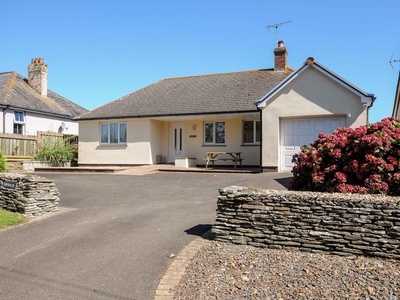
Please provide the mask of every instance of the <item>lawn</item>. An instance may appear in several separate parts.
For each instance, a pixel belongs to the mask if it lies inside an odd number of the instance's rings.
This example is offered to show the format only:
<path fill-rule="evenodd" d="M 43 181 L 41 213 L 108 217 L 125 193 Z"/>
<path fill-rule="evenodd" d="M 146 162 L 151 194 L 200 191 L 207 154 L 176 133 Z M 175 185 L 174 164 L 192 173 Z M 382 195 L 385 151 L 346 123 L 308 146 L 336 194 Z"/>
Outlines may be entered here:
<path fill-rule="evenodd" d="M 0 229 L 16 225 L 20 224 L 26 221 L 25 220 L 25 219 L 21 214 L 8 211 L 1 209 L 0 210 Z"/>

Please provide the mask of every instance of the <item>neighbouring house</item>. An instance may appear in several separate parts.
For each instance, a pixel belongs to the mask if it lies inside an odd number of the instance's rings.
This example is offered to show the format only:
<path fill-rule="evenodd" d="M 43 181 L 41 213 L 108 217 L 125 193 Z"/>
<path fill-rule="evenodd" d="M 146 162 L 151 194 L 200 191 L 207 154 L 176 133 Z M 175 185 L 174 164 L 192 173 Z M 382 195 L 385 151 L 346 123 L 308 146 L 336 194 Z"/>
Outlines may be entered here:
<path fill-rule="evenodd" d="M 375 99 L 374 95 L 364 92 L 319 63 L 310 58 L 296 71 L 287 66 L 288 49 L 281 43 L 274 50 L 275 59 L 274 68 L 248 71 L 164 79 L 102 106 L 76 118 L 79 123 L 79 165 L 137 165 L 163 163 L 173 163 L 176 158 L 194 158 L 198 165 L 204 165 L 207 151 L 242 152 L 243 165 L 260 167 L 260 170 L 287 171 L 292 168 L 291 157 L 295 152 L 299 152 L 302 145 L 312 143 L 320 132 L 331 132 L 339 126 L 356 127 L 368 123 L 368 111 Z"/>
<path fill-rule="evenodd" d="M 14 71 L 10 72 L 0 73 L 0 108 L 2 112 L 0 115 L 0 132 L 4 134 L 35 135 L 39 131 L 78 135 L 78 123 L 73 119 L 86 112 L 86 109 L 55 93 L 47 89 L 47 74 L 48 68 L 43 58 L 34 58 L 28 68 L 28 79 L 27 79 Z"/>
<path fill-rule="evenodd" d="M 398 81 L 395 95 L 394 104 L 393 110 L 392 117 L 394 117 L 398 119 L 400 119 L 400 108 L 399 110 L 400 102 L 400 73 L 399 71 Z"/>

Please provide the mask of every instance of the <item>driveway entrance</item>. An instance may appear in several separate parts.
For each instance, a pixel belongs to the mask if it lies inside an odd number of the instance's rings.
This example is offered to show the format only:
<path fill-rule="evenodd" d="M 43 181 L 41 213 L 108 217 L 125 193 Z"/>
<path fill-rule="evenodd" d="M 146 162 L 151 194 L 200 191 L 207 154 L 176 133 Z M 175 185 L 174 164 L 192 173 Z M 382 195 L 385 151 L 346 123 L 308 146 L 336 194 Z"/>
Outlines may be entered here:
<path fill-rule="evenodd" d="M 190 242 L 203 232 L 214 222 L 218 188 L 234 185 L 244 185 L 265 188 L 286 189 L 281 183 L 291 174 L 266 173 L 260 174 L 204 174 L 182 173 L 154 173 L 142 176 L 107 174 L 63 174 L 50 173 L 38 175 L 54 180 L 61 194 L 60 205 L 66 212 L 0 232 L 0 299 L 153 299 L 154 293 L 160 279 L 167 269 L 171 261 L 170 254 L 177 254 Z"/>

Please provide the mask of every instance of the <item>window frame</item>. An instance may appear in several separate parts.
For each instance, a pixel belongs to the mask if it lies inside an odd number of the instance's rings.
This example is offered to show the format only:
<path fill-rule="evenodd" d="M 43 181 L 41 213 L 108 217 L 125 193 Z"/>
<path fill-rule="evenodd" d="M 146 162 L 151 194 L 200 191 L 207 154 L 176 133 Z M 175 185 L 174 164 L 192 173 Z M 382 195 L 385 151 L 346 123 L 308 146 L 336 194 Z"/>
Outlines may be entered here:
<path fill-rule="evenodd" d="M 99 139 L 100 145 L 116 146 L 121 145 L 126 145 L 127 143 L 127 123 L 125 122 L 106 122 L 108 123 L 103 122 L 105 123 L 100 123 L 100 135 Z M 107 133 L 103 132 L 103 128 L 107 129 Z M 125 134 L 122 132 L 125 131 Z"/>
<path fill-rule="evenodd" d="M 24 134 L 25 124 L 25 113 L 21 111 L 14 111 L 13 124 L 13 134 L 22 135 Z"/>
<path fill-rule="evenodd" d="M 242 125 L 242 141 L 243 145 L 260 145 L 261 139 L 261 121 L 259 120 L 243 120 Z M 252 142 L 246 142 L 245 139 L 245 132 L 246 134 L 245 127 L 245 123 L 247 122 L 251 122 L 253 123 L 252 134 Z M 257 126 L 258 124 L 259 132 L 259 139 L 257 142 Z"/>
<path fill-rule="evenodd" d="M 20 135 L 24 135 L 24 127 L 25 127 L 23 123 L 14 123 L 13 126 L 13 134 Z"/>
<path fill-rule="evenodd" d="M 226 122 L 224 121 L 205 121 L 203 125 L 204 132 L 203 137 L 203 141 L 204 145 L 216 145 L 221 146 L 226 145 Z M 216 130 L 217 130 L 218 126 L 219 123 L 224 125 L 223 126 L 223 135 L 222 137 L 223 141 L 221 142 L 218 141 L 221 137 Z M 207 137 L 207 135 L 209 131 L 209 127 L 207 127 L 207 124 L 212 124 L 212 126 L 211 131 L 212 129 L 211 135 L 212 141 L 210 141 Z"/>
<path fill-rule="evenodd" d="M 19 124 L 25 124 L 25 116 L 24 112 L 18 111 L 14 111 L 14 123 Z M 20 120 L 21 119 L 23 120 Z"/>

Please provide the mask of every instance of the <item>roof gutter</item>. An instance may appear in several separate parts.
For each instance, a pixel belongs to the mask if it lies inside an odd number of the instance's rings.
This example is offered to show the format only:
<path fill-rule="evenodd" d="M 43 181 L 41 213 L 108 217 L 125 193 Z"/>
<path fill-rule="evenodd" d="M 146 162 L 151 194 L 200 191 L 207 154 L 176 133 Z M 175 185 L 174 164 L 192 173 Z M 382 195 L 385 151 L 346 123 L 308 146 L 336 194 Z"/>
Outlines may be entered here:
<path fill-rule="evenodd" d="M 87 121 L 102 120 L 123 119 L 132 119 L 153 118 L 171 117 L 188 116 L 199 116 L 214 115 L 233 114 L 254 113 L 258 112 L 258 109 L 254 110 L 241 111 L 229 112 L 216 112 L 194 113 L 176 114 L 154 115 L 130 116 L 126 116 L 104 117 L 96 117 L 92 118 L 88 117 L 80 117 L 72 118 L 76 121 Z"/>
<path fill-rule="evenodd" d="M 37 113 L 45 115 L 61 117 L 66 118 L 68 118 L 72 120 L 74 119 L 73 117 L 69 115 L 61 114 L 46 112 L 38 110 L 31 109 L 22 107 L 8 105 L 4 106 L 8 109 L 13 109 L 22 111 L 26 112 L 30 112 Z"/>

